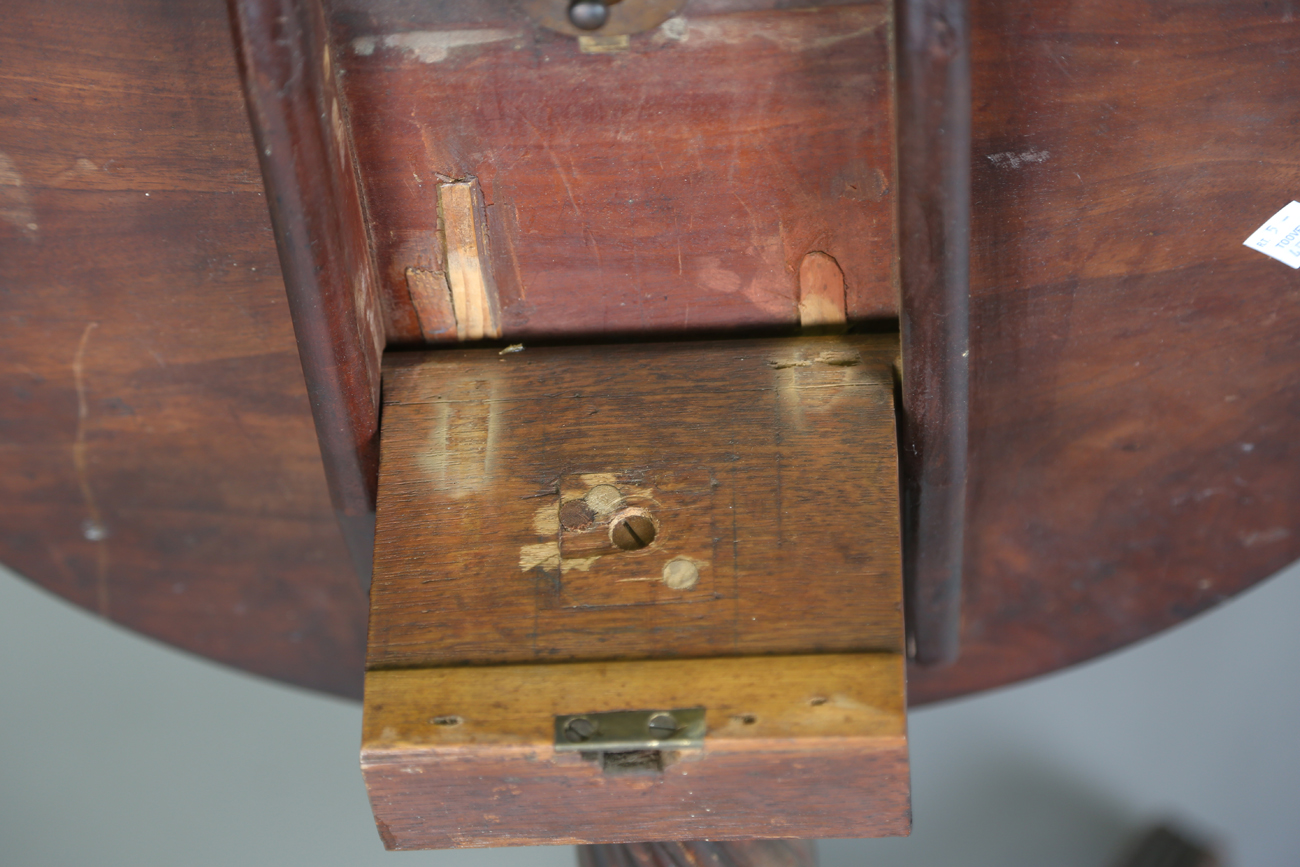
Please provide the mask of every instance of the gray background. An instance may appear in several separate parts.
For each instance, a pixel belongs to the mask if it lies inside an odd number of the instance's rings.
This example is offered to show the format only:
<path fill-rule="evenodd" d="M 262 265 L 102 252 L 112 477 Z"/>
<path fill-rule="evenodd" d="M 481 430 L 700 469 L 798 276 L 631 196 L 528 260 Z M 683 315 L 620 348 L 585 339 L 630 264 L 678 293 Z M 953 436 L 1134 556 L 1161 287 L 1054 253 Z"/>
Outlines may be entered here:
<path fill-rule="evenodd" d="M 574 867 L 571 847 L 385 854 L 373 827 L 357 763 L 360 707 L 237 673 L 135 636 L 68 605 L 0 569 L 0 863 L 3 867 L 202 865 L 397 865 Z M 1170 818 L 1221 843 L 1231 865 L 1260 867 L 1300 862 L 1300 567 L 1294 567 L 1236 601 L 1151 641 L 1047 679 L 915 712 L 911 719 L 915 827 L 910 839 L 822 842 L 822 867 L 925 865 L 929 867 L 1108 867 L 1150 823 Z"/>

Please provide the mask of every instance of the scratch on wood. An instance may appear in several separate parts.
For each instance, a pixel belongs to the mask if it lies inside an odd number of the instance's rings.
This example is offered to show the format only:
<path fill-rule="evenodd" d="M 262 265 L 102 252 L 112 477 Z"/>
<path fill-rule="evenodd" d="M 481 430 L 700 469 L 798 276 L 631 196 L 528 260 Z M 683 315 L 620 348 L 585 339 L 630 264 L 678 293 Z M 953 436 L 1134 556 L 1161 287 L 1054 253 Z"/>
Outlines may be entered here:
<path fill-rule="evenodd" d="M 39 226 L 35 221 L 35 211 L 32 205 L 30 196 L 24 186 L 24 180 L 13 161 L 4 153 L 0 151 L 0 219 L 15 226 L 35 242 Z"/>
<path fill-rule="evenodd" d="M 107 547 L 104 543 L 108 536 L 108 530 L 104 523 L 89 480 L 88 463 L 88 450 L 86 438 L 89 410 L 84 371 L 84 360 L 91 333 L 100 326 L 98 322 L 90 322 L 84 329 L 73 358 L 72 369 L 78 404 L 77 422 L 73 446 L 73 458 L 79 485 L 88 516 L 83 525 L 83 535 L 89 541 L 97 543 L 96 550 L 96 607 L 101 616 L 108 618 L 110 598 L 107 573 L 109 564 Z"/>
<path fill-rule="evenodd" d="M 582 212 L 575 198 L 566 173 L 549 145 L 549 138 L 534 124 L 527 117 L 521 116 L 520 120 L 531 129 L 543 151 L 554 166 L 569 200 L 581 220 Z"/>
<path fill-rule="evenodd" d="M 681 232 L 680 227 L 676 213 L 673 213 L 674 233 L 674 238 L 676 247 L 678 270 L 678 277 L 683 276 L 683 258 L 681 242 Z"/>
<path fill-rule="evenodd" d="M 767 41 L 779 50 L 790 52 L 820 51 L 844 41 L 871 35 L 888 22 L 888 12 L 881 6 L 848 7 L 824 18 L 826 25 L 807 17 L 737 16 L 687 20 L 684 34 L 672 40 L 700 45 L 715 43 L 727 45 L 740 45 L 755 39 Z M 858 24 L 856 28 L 848 29 L 852 23 Z"/>
<path fill-rule="evenodd" d="M 836 367 L 849 367 L 856 366 L 862 363 L 861 354 L 855 349 L 845 351 L 824 351 L 811 359 L 803 358 L 800 354 L 787 358 L 769 358 L 766 362 L 767 366 L 775 370 L 811 367 L 815 364 L 823 364 Z"/>
<path fill-rule="evenodd" d="M 516 286 L 519 300 L 523 302 L 526 298 L 526 286 L 517 253 L 514 239 L 519 231 L 518 211 L 516 206 L 511 202 L 509 212 L 513 218 L 503 233 L 504 237 L 499 240 L 504 244 L 510 260 L 516 281 Z M 501 207 L 499 200 L 496 207 Z"/>
<path fill-rule="evenodd" d="M 1036 164 L 1046 162 L 1050 157 L 1050 153 L 1046 150 L 1036 150 L 1032 148 L 1021 153 L 1005 152 L 988 155 L 987 158 L 998 168 L 1018 169 L 1026 165 Z"/>
<path fill-rule="evenodd" d="M 549 144 L 548 138 L 530 121 L 525 117 L 521 117 L 522 121 L 533 131 L 543 151 L 554 166 L 561 183 L 578 219 L 583 225 L 583 235 L 589 239 L 594 252 L 598 269 L 603 269 L 599 246 L 594 234 L 588 225 L 582 210 L 576 199 L 568 176 Z"/>
<path fill-rule="evenodd" d="M 98 171 L 99 167 L 90 159 L 80 158 L 75 161 L 74 165 L 55 176 L 50 181 L 48 186 L 57 187 L 64 185 L 68 181 L 84 176 L 91 175 Z"/>

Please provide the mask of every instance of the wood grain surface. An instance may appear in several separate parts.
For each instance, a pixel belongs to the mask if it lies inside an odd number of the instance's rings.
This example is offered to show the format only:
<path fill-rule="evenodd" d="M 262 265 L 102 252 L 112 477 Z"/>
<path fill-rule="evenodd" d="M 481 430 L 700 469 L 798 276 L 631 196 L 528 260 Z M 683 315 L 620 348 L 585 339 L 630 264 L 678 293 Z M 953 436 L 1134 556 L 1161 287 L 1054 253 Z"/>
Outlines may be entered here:
<path fill-rule="evenodd" d="M 436 202 L 440 181 L 477 178 L 485 195 L 492 267 L 500 297 L 503 335 L 508 339 L 798 325 L 798 271 L 804 255 L 817 250 L 836 258 L 844 273 L 850 319 L 890 317 L 897 311 L 891 9 L 886 3 L 772 11 L 770 4 L 732 2 L 725 9 L 691 8 L 652 32 L 632 37 L 628 50 L 609 54 L 584 54 L 576 39 L 540 28 L 513 3 L 444 1 L 421 4 L 332 3 L 338 54 L 388 302 L 390 342 L 418 343 L 423 335 L 405 283 L 407 268 L 441 271 Z"/>
<path fill-rule="evenodd" d="M 888 336 L 526 349 L 503 355 L 494 350 L 448 350 L 390 355 L 386 371 L 374 580 L 371 591 L 369 667 L 584 658 L 628 658 L 903 648 L 897 464 L 892 372 L 898 344 Z M 644 548 L 622 551 L 615 536 L 623 516 L 645 520 Z M 689 583 L 671 580 L 677 566 L 691 570 Z"/>
<path fill-rule="evenodd" d="M 367 673 L 362 765 L 382 838 L 389 849 L 658 840 L 899 835 L 910 829 L 903 657 L 900 652 L 386 670 Z M 566 714 L 705 706 L 707 728 L 702 747 L 665 755 L 662 771 L 613 774 L 587 756 L 555 750 L 555 716 Z"/>
<path fill-rule="evenodd" d="M 1272 3 L 1211 1 L 1133 5 L 1025 1 L 972 5 L 974 118 L 972 175 L 971 420 L 961 661 L 946 671 L 914 671 L 910 695 L 920 702 L 1023 679 L 1120 647 L 1208 608 L 1300 557 L 1300 320 L 1296 272 L 1241 245 L 1248 235 L 1300 191 L 1300 106 L 1288 82 L 1300 57 L 1300 33 Z"/>
<path fill-rule="evenodd" d="M 905 581 L 912 658 L 922 664 L 950 664 L 959 654 L 967 478 L 969 337 L 970 152 L 971 128 L 970 31 L 968 0 L 907 0 L 899 5 L 898 40 L 900 237 L 900 329 L 903 358 L 900 429 Z"/>
<path fill-rule="evenodd" d="M 366 601 L 347 558 L 328 495 L 234 58 L 226 11 L 222 2 L 22 2 L 7 3 L 0 29 L 0 416 L 0 561 L 99 615 L 189 651 L 267 676 L 347 695 L 360 695 Z"/>
<path fill-rule="evenodd" d="M 324 11 L 318 0 L 229 0 L 236 58 L 239 63 L 256 150 L 262 166 L 286 290 L 330 492 L 347 544 L 364 587 L 368 583 L 373 544 L 374 503 L 377 462 L 380 361 L 385 339 L 378 279 L 348 124 L 338 92 Z"/>
<path fill-rule="evenodd" d="M 911 673 L 911 701 L 933 701 L 1045 673 L 1137 640 L 1211 607 L 1300 557 L 1299 358 L 1295 273 L 1240 243 L 1300 189 L 1295 158 L 1300 107 L 1292 94 L 1300 39 L 1279 6 L 1259 0 L 1162 0 L 1130 6 L 1089 0 L 978 0 L 971 5 L 973 95 L 970 450 L 961 659 L 947 670 Z M 331 512 L 221 0 L 91 2 L 11 0 L 0 29 L 0 551 L 0 561 L 66 598 L 181 648 L 275 678 L 353 696 L 360 694 L 365 607 Z M 337 26 L 363 33 L 368 12 L 332 3 Z M 390 2 L 418 25 L 425 4 Z"/>

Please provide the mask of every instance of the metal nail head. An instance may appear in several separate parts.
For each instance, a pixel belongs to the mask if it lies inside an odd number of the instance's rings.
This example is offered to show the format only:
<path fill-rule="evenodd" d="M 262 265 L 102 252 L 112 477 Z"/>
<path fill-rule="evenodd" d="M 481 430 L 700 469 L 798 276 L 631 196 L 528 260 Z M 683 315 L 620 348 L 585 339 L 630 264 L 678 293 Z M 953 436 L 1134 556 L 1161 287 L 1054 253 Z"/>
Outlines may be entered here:
<path fill-rule="evenodd" d="M 609 8 L 603 0 L 574 0 L 568 10 L 568 17 L 573 26 L 581 30 L 592 31 L 599 29 L 605 25 L 609 16 Z"/>

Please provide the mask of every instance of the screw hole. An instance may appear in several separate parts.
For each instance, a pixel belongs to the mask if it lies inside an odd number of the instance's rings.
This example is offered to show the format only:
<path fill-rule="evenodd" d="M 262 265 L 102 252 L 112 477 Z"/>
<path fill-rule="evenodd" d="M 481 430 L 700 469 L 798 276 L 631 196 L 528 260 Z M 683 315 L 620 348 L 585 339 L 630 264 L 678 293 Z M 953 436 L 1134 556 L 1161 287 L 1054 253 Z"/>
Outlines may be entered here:
<path fill-rule="evenodd" d="M 757 721 L 757 717 L 753 714 L 746 713 L 735 716 L 731 719 L 744 725 L 754 725 Z"/>
<path fill-rule="evenodd" d="M 463 718 L 456 715 L 444 715 L 431 718 L 432 723 L 437 726 L 460 726 L 463 722 Z"/>
<path fill-rule="evenodd" d="M 809 700 L 809 704 L 814 707 L 823 705 L 827 703 L 828 699 L 825 697 L 818 696 L 813 698 Z"/>
<path fill-rule="evenodd" d="M 653 543 L 657 533 L 657 529 L 652 519 L 644 513 L 630 513 L 618 517 L 611 523 L 610 536 L 612 543 L 622 550 L 631 551 L 643 549 Z"/>

